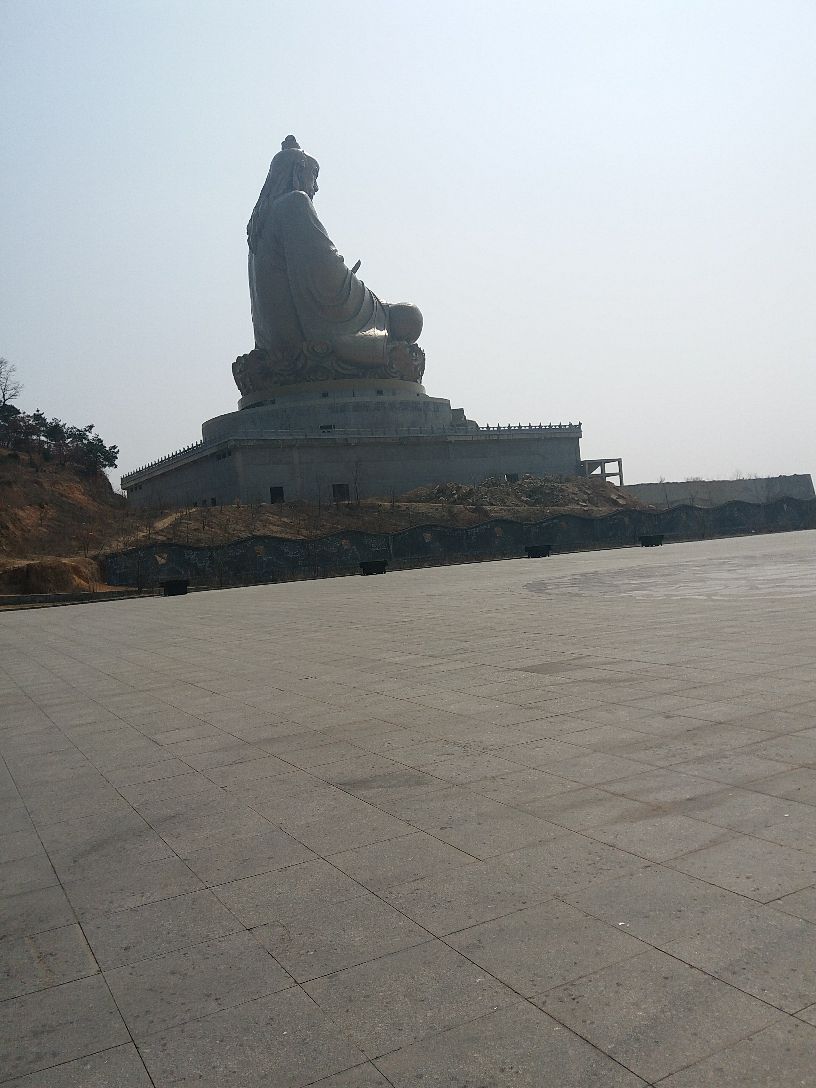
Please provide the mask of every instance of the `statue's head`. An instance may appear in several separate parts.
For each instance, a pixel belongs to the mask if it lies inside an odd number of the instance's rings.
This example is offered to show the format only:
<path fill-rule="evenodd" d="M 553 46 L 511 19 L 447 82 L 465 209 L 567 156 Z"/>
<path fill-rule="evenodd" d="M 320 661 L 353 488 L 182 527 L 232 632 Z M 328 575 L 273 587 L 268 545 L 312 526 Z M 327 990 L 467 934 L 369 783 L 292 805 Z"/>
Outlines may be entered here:
<path fill-rule="evenodd" d="M 307 194 L 311 201 L 318 190 L 317 179 L 319 168 L 317 161 L 303 152 L 294 136 L 288 135 L 282 143 L 281 150 L 274 156 L 265 182 L 247 227 L 248 242 L 251 251 L 255 251 L 256 244 L 263 231 L 265 217 L 270 204 L 283 195 L 295 191 L 301 191 Z"/>
<path fill-rule="evenodd" d="M 312 199 L 318 190 L 317 180 L 319 165 L 316 160 L 303 152 L 294 136 L 288 135 L 282 143 L 281 150 L 273 158 L 267 180 L 269 187 L 268 197 L 272 200 L 290 191 L 303 191 Z"/>

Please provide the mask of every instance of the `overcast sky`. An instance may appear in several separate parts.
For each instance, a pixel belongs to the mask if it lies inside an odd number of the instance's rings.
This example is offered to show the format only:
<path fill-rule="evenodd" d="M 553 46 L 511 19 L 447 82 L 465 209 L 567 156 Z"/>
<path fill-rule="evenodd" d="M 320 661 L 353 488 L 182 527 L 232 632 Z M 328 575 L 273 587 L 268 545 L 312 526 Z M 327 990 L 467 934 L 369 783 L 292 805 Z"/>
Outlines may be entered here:
<path fill-rule="evenodd" d="M 244 229 L 273 155 L 290 131 L 321 164 L 317 212 L 349 265 L 362 258 L 361 276 L 382 299 L 417 302 L 425 316 L 426 390 L 451 401 L 480 423 L 583 421 L 583 457 L 622 457 L 629 481 L 816 472 L 816 207 L 816 3 L 812 0 L 347 0 L 73 0 L 1 0 L 0 354 L 15 362 L 25 389 L 19 404 L 79 424 L 93 421 L 106 442 L 119 444 L 123 472 L 199 439 L 201 421 L 237 407 L 230 364 L 252 346 Z"/>

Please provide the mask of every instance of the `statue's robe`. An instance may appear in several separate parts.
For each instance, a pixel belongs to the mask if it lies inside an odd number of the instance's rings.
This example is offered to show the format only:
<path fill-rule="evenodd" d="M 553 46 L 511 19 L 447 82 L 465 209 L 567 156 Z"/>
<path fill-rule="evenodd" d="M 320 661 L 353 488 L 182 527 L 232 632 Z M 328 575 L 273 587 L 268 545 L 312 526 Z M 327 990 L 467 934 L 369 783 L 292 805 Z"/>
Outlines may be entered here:
<path fill-rule="evenodd" d="M 256 346 L 271 353 L 281 352 L 286 359 L 294 358 L 301 350 L 303 343 L 326 343 L 340 359 L 363 365 L 382 365 L 387 362 L 388 334 L 386 307 L 346 266 L 316 214 L 312 202 L 304 191 L 292 191 L 278 198 L 268 206 L 249 255 L 249 279 L 252 315 Z"/>

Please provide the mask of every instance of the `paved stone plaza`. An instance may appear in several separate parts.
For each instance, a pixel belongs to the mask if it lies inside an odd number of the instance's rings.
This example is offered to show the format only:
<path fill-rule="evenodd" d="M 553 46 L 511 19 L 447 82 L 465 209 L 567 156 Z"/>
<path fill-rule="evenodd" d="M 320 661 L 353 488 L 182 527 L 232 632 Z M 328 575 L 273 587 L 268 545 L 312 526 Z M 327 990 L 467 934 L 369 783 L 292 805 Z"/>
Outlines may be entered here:
<path fill-rule="evenodd" d="M 488 564 L 0 614 L 2 956 L 0 1022 L 1 1081 L 22 1088 L 142 1088 L 146 1086 L 394 1088 L 675 1088 L 816 1086 L 816 532 Z"/>

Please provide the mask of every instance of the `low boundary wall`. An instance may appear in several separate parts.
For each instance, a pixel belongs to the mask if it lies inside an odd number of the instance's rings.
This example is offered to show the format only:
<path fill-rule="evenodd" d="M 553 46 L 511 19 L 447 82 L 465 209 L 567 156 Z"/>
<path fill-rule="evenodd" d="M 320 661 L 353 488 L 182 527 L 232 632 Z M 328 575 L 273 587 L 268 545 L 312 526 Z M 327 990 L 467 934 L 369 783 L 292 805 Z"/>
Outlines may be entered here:
<path fill-rule="evenodd" d="M 735 501 L 759 504 L 769 504 L 784 498 L 811 500 L 816 498 L 811 474 L 799 474 L 764 478 L 747 478 L 732 480 L 690 480 L 682 482 L 667 482 L 628 484 L 622 490 L 643 502 L 662 508 L 684 505 L 712 507 Z"/>
<path fill-rule="evenodd" d="M 530 523 L 499 518 L 468 528 L 427 524 L 388 534 L 353 531 L 335 533 L 307 541 L 258 536 L 212 547 L 154 543 L 101 558 L 107 584 L 152 589 L 169 577 L 187 578 L 193 586 L 234 586 L 358 573 L 360 562 L 385 558 L 391 570 L 523 556 L 528 545 L 551 544 L 555 551 L 576 551 L 637 545 L 641 534 L 663 534 L 667 542 L 816 528 L 816 500 L 783 499 L 769 504 L 734 502 L 713 508 L 676 507 L 666 511 L 618 511 L 599 518 L 565 515 Z"/>

